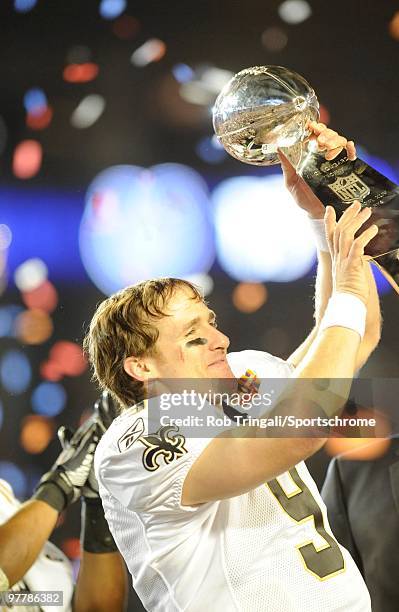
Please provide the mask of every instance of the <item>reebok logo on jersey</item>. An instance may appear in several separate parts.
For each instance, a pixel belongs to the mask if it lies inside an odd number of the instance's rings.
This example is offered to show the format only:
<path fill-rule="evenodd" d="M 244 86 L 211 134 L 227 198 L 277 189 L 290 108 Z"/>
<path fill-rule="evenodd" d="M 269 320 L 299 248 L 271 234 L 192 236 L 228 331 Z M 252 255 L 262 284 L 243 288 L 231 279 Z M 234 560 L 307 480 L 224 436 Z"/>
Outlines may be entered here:
<path fill-rule="evenodd" d="M 129 449 L 140 437 L 145 431 L 145 427 L 143 419 L 141 417 L 136 420 L 118 440 L 118 448 L 120 453 L 121 453 Z"/>
<path fill-rule="evenodd" d="M 185 437 L 179 433 L 171 434 L 170 431 L 179 431 L 177 427 L 166 426 L 161 428 L 154 434 L 147 436 L 140 437 L 140 442 L 147 446 L 143 454 L 143 466 L 149 471 L 156 471 L 160 466 L 159 461 L 162 457 L 164 464 L 169 464 L 174 460 L 182 456 L 188 452 L 184 445 L 185 441 Z"/>

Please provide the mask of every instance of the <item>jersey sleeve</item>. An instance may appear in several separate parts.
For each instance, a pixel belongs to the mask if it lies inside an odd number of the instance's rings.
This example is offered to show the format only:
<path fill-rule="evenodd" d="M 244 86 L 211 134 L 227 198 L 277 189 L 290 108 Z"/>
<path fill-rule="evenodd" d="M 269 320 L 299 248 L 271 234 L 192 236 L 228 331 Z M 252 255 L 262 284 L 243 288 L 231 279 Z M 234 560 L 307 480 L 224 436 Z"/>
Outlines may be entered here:
<path fill-rule="evenodd" d="M 263 351 L 253 350 L 246 350 L 239 352 L 233 352 L 228 354 L 228 361 L 233 372 L 237 378 L 244 376 L 248 370 L 261 379 L 268 379 L 287 378 L 291 377 L 294 370 L 294 366 L 288 362 L 280 358 Z"/>
<path fill-rule="evenodd" d="M 125 419 L 115 427 L 111 427 L 100 442 L 95 457 L 95 468 L 100 487 L 100 494 L 102 487 L 125 507 L 136 512 L 162 513 L 164 515 L 197 511 L 201 506 L 183 506 L 181 502 L 183 484 L 186 476 L 195 461 L 211 439 L 188 439 L 175 427 L 162 427 L 154 433 L 147 433 L 143 418 L 135 415 L 133 419 Z"/>

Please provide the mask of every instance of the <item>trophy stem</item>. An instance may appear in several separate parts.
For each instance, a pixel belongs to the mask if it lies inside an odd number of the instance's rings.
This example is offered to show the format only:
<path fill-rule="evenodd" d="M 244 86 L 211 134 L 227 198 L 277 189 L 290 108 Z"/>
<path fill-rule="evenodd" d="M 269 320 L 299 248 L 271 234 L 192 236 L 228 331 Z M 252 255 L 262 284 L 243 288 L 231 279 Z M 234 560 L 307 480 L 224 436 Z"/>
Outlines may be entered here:
<path fill-rule="evenodd" d="M 353 161 L 349 160 L 345 151 L 331 161 L 326 160 L 324 155 L 313 150 L 314 142 L 303 142 L 291 147 L 282 148 L 283 153 L 295 167 L 297 172 L 305 181 L 323 204 L 333 206 L 338 219 L 354 200 L 360 200 L 362 207 L 369 206 L 372 210 L 372 214 L 366 224 L 362 227 L 361 231 L 375 223 L 379 228 L 379 232 L 367 246 L 364 253 L 369 256 L 399 295 L 399 186 L 370 166 L 364 161 L 358 158 Z"/>

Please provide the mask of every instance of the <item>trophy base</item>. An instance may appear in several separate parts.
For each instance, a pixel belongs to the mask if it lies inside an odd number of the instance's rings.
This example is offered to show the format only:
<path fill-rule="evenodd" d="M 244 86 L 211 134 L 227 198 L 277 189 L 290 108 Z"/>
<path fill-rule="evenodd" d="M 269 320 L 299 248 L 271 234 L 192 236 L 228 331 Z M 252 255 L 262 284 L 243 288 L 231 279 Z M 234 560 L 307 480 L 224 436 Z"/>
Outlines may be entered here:
<path fill-rule="evenodd" d="M 399 186 L 394 183 L 359 158 L 353 161 L 349 160 L 345 151 L 331 161 L 326 160 L 323 154 L 312 150 L 313 143 L 303 143 L 298 146 L 281 149 L 296 168 L 297 172 L 305 181 L 323 204 L 333 206 L 338 219 L 354 200 L 360 200 L 362 207 L 367 206 L 372 207 L 372 213 L 369 219 L 362 227 L 361 231 L 375 223 L 379 228 L 379 232 L 367 246 L 365 252 L 381 271 L 399 295 Z"/>

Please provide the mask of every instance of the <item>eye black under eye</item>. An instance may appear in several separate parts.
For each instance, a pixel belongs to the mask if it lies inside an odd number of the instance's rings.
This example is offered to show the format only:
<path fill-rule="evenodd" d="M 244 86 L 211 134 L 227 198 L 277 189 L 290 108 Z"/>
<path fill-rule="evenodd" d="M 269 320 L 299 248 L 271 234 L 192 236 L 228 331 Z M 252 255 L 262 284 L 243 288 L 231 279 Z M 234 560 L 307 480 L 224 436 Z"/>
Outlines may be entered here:
<path fill-rule="evenodd" d="M 191 346 L 205 345 L 207 342 L 208 341 L 204 338 L 199 338 L 186 342 L 186 346 L 190 347 Z"/>

